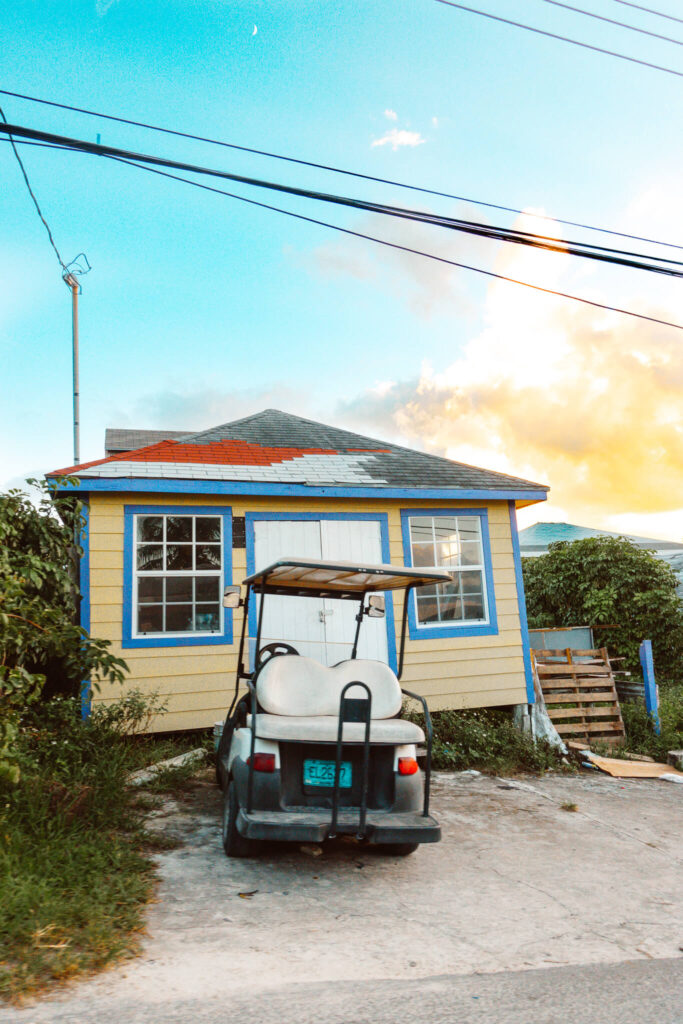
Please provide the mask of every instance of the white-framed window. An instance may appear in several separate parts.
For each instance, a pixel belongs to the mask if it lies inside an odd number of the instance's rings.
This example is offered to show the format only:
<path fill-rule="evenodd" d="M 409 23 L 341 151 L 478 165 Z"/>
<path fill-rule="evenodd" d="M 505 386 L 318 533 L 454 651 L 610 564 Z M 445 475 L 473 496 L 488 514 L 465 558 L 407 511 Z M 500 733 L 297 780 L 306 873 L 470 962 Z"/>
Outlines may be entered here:
<path fill-rule="evenodd" d="M 135 514 L 133 526 L 133 637 L 178 636 L 221 633 L 223 629 L 223 516 L 207 514 L 184 514 L 180 511 L 176 514 L 163 513 Z"/>
<path fill-rule="evenodd" d="M 408 517 L 412 566 L 418 567 L 440 568 L 450 573 L 453 582 L 418 588 L 414 594 L 417 627 L 464 624 L 469 625 L 487 624 L 489 620 L 485 563 L 481 519 L 479 515 L 443 515 Z"/>

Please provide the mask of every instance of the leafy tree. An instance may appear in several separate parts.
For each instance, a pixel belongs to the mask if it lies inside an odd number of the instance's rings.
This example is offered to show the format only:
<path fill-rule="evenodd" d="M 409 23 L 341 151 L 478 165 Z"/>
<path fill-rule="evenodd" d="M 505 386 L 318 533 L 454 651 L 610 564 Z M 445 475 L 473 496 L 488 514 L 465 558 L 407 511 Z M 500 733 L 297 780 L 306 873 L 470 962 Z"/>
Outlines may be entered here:
<path fill-rule="evenodd" d="M 639 644 L 646 638 L 652 639 L 655 668 L 662 680 L 683 680 L 683 605 L 676 593 L 677 576 L 668 564 L 623 538 L 597 537 L 567 542 L 552 543 L 546 555 L 522 560 L 529 624 L 532 628 L 605 625 L 597 634 L 595 642 L 626 658 L 625 667 L 639 672 Z"/>
<path fill-rule="evenodd" d="M 77 692 L 81 680 L 92 678 L 95 687 L 104 679 L 114 682 L 123 680 L 127 665 L 108 651 L 109 641 L 90 638 L 77 623 L 80 595 L 75 582 L 75 566 L 82 551 L 78 543 L 82 524 L 81 503 L 74 498 L 53 497 L 45 484 L 38 484 L 42 492 L 38 505 L 33 504 L 28 494 L 18 489 L 0 495 L 0 781 L 17 782 L 19 775 L 15 749 L 21 715 L 25 707 L 38 699 L 45 685 L 48 674 L 58 675 L 62 688 Z"/>

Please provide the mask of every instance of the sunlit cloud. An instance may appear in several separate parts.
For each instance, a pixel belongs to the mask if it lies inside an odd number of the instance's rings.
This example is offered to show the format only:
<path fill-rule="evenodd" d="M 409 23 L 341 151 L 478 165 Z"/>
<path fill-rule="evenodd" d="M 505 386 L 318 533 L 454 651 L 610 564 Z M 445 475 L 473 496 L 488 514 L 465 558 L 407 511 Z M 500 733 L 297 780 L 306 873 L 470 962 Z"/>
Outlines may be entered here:
<path fill-rule="evenodd" d="M 384 116 L 388 119 L 394 121 L 398 121 L 398 114 L 393 109 L 387 108 L 384 112 Z"/>
<path fill-rule="evenodd" d="M 387 131 L 384 135 L 377 139 L 374 139 L 371 143 L 371 148 L 389 145 L 393 151 L 406 147 L 412 148 L 424 144 L 426 140 L 417 132 L 404 129 L 392 128 Z"/>

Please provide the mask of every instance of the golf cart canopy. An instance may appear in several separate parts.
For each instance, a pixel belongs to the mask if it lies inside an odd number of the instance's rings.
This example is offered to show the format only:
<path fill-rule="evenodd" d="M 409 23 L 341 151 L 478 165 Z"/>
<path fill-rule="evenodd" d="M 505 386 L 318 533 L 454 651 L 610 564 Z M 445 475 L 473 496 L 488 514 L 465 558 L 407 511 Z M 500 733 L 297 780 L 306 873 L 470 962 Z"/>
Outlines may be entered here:
<path fill-rule="evenodd" d="M 452 582 L 450 574 L 440 569 L 422 569 L 360 563 L 342 563 L 335 561 L 318 561 L 300 558 L 279 560 L 244 580 L 245 585 L 267 593 L 306 596 L 333 596 L 341 598 L 353 599 L 365 594 Z"/>

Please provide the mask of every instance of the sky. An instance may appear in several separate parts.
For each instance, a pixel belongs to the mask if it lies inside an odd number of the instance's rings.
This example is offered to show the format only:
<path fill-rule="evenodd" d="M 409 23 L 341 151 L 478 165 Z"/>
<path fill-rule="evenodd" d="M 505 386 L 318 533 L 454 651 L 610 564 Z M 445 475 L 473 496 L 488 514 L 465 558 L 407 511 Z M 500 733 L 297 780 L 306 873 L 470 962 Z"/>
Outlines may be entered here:
<path fill-rule="evenodd" d="M 81 458 L 101 458 L 106 426 L 195 431 L 271 406 L 550 485 L 550 500 L 520 513 L 521 526 L 543 519 L 683 541 L 683 332 L 601 310 L 394 250 L 90 155 L 21 147 L 29 178 L 65 262 L 85 251 L 92 267 L 80 296 Z M 523 210 L 520 215 L 368 182 L 0 96 L 6 119 L 13 123 L 274 181 L 674 257 L 677 252 L 538 219 L 541 214 L 683 245 L 681 78 L 539 36 L 427 0 L 357 2 L 314 0 L 72 0 L 18 0 L 2 9 L 3 55 L 0 88 Z M 6 487 L 72 462 L 71 305 L 61 272 L 8 143 L 0 141 L 0 484 Z M 677 280 L 471 237 L 239 185 L 230 191 L 451 260 L 683 324 L 683 296 Z M 534 0 L 481 0 L 482 10 L 683 71 L 680 47 Z M 683 41 L 683 26 L 607 0 L 586 0 L 585 9 Z M 676 0 L 657 0 L 658 11 L 681 14 Z"/>

